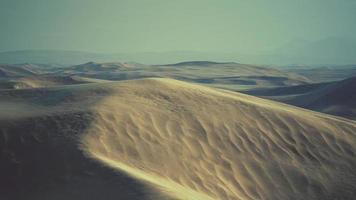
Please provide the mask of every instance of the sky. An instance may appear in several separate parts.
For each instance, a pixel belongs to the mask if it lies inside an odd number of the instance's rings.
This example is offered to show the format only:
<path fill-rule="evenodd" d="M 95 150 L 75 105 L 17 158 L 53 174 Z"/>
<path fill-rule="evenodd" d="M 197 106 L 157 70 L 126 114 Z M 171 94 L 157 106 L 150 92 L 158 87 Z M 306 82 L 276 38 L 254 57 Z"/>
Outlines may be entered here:
<path fill-rule="evenodd" d="M 354 37 L 356 30 L 356 0 L 0 0 L 0 51 L 8 51 L 30 49 L 49 49 L 74 50 L 104 53 L 143 52 L 194 51 L 205 51 L 254 53 L 271 49 L 276 49 L 294 41 L 316 41 L 331 37 Z"/>

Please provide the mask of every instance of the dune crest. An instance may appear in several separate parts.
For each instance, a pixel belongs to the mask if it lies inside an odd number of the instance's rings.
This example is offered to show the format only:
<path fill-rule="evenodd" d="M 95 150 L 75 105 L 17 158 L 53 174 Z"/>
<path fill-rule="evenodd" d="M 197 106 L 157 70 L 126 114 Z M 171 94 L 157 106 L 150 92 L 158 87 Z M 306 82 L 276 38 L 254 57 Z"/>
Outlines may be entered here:
<path fill-rule="evenodd" d="M 83 149 L 92 157 L 111 167 L 121 170 L 132 176 L 157 186 L 173 196 L 182 199 L 219 199 L 223 200 L 290 199 L 353 199 L 356 189 L 356 134 L 356 124 L 352 121 L 345 120 L 250 96 L 186 83 L 167 79 L 144 79 L 132 81 L 123 81 L 112 87 L 113 92 L 91 109 L 96 117 L 81 139 Z"/>

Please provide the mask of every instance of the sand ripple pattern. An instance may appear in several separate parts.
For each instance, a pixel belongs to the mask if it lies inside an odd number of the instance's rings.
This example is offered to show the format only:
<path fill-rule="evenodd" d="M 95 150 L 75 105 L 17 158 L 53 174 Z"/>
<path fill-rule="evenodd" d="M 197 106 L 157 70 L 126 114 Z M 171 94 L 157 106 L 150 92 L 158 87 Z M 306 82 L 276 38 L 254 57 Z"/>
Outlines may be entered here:
<path fill-rule="evenodd" d="M 146 80 L 126 81 L 118 84 L 113 93 L 94 107 L 95 120 L 82 139 L 84 149 L 91 156 L 114 168 L 116 168 L 153 185 L 178 198 L 185 199 L 251 200 L 322 199 L 354 199 L 356 194 L 356 122 L 305 110 L 282 104 L 245 95 L 185 83 L 166 79 L 144 79 Z"/>

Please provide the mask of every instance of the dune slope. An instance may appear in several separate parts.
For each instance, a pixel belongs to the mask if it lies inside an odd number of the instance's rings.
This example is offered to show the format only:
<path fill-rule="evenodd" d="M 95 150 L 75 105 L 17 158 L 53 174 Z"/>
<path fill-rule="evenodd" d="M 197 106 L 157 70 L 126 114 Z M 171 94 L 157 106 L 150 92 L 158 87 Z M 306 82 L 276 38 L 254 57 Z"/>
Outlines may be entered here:
<path fill-rule="evenodd" d="M 242 94 L 195 85 L 169 79 L 144 79 L 128 81 L 86 84 L 47 88 L 10 90 L 0 90 L 0 199 L 58 200 L 63 199 L 73 200 L 124 199 L 136 200 L 167 199 L 204 200 L 214 199 L 222 200 L 329 199 L 354 199 L 356 188 L 356 125 L 354 121 L 338 118 Z"/>
<path fill-rule="evenodd" d="M 283 102 L 305 108 L 317 111 L 340 116 L 355 120 L 356 118 L 356 77 L 352 77 L 341 81 L 313 84 L 286 87 L 268 88 L 263 88 L 252 90 L 244 91 L 244 93 L 250 94 Z"/>
<path fill-rule="evenodd" d="M 156 192 L 150 187 L 125 174 L 111 169 L 98 162 L 87 157 L 80 147 L 80 137 L 90 125 L 94 116 L 90 109 L 91 106 L 110 93 L 110 86 L 97 84 L 85 84 L 59 87 L 30 89 L 6 90 L 0 90 L 0 200 L 100 200 L 165 200 L 170 199 Z"/>
<path fill-rule="evenodd" d="M 144 182 L 156 186 L 175 198 L 197 200 L 201 199 L 242 200 L 272 199 L 353 199 L 356 194 L 356 126 L 355 122 L 337 118 L 250 96 L 186 83 L 167 79 L 143 79 L 145 80 L 126 81 L 110 85 L 113 92 L 90 109 L 94 114 L 94 119 L 81 138 L 82 148 L 89 156 Z"/>
<path fill-rule="evenodd" d="M 25 68 L 21 66 L 9 65 L 0 64 L 0 78 L 13 77 L 30 76 L 36 74 L 30 70 Z"/>

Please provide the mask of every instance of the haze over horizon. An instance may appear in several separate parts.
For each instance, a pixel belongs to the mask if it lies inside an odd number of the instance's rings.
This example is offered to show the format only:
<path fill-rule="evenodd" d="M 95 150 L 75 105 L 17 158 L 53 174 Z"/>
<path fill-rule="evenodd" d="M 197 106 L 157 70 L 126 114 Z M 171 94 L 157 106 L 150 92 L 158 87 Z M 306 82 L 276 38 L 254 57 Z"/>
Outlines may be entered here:
<path fill-rule="evenodd" d="M 175 1 L 155 0 L 144 1 L 134 0 L 90 0 L 86 1 L 76 0 L 50 1 L 38 0 L 2 0 L 0 8 L 0 24 L 2 28 L 0 35 L 0 52 L 23 50 L 56 50 L 79 51 L 102 53 L 124 53 L 128 54 L 145 53 L 200 52 L 193 58 L 229 60 L 240 60 L 244 62 L 257 63 L 355 63 L 356 40 L 353 34 L 356 30 L 355 19 L 356 2 L 348 0 L 338 1 L 334 0 L 290 1 L 274 0 L 273 3 L 260 0 L 255 1 L 227 0 L 220 1 L 212 0 Z M 155 62 L 156 59 L 148 59 L 143 56 L 137 56 L 137 61 Z M 173 55 L 187 60 L 191 57 L 182 55 Z M 310 58 L 309 52 L 315 52 L 315 56 Z"/>

